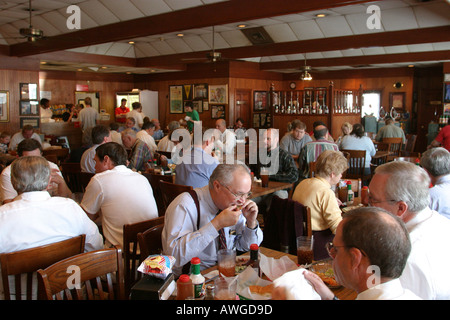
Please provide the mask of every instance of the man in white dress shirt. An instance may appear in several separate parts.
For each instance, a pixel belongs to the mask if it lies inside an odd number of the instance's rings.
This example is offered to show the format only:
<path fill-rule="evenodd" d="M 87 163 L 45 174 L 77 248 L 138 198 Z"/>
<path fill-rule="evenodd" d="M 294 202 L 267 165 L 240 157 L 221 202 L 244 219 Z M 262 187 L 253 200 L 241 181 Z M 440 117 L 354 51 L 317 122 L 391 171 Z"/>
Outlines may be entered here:
<path fill-rule="evenodd" d="M 85 251 L 99 250 L 103 248 L 103 239 L 99 232 L 97 225 L 91 221 L 77 203 L 68 198 L 56 197 L 51 197 L 47 190 L 51 175 L 51 169 L 46 159 L 40 156 L 26 156 L 18 159 L 12 163 L 11 174 L 11 182 L 19 196 L 16 201 L 0 206 L 0 253 L 13 252 L 65 240 L 82 234 L 86 234 Z M 0 299 L 3 299 L 3 284 L 0 276 Z"/>
<path fill-rule="evenodd" d="M 144 122 L 143 120 L 145 116 L 144 115 L 142 112 L 142 106 L 140 102 L 133 102 L 132 107 L 132 111 L 131 111 L 127 114 L 127 118 L 131 117 L 134 118 L 135 122 L 134 127 L 136 131 L 139 131 L 141 128 Z"/>
<path fill-rule="evenodd" d="M 327 244 L 327 249 L 333 260 L 333 268 L 336 281 L 342 285 L 357 292 L 356 300 L 420 300 L 420 298 L 409 290 L 404 288 L 399 280 L 411 250 L 411 244 L 407 230 L 401 219 L 385 210 L 373 207 L 354 209 L 346 213 L 338 227 L 333 243 Z M 305 270 L 303 274 L 319 294 L 323 300 L 331 300 L 336 299 L 333 292 L 325 285 L 318 275 Z M 276 289 L 275 295 L 285 293 Z"/>
<path fill-rule="evenodd" d="M 9 144 L 9 150 L 12 151 L 16 151 L 18 144 L 25 139 L 34 139 L 42 145 L 42 142 L 39 135 L 38 134 L 34 132 L 34 128 L 30 125 L 25 125 L 20 132 L 15 133 L 12 137 Z"/>
<path fill-rule="evenodd" d="M 450 152 L 439 146 L 438 148 L 432 148 L 423 153 L 420 159 L 420 164 L 429 174 L 433 187 L 429 189 L 431 199 L 430 204 L 430 208 L 436 211 L 450 220 Z"/>
<path fill-rule="evenodd" d="M 118 245 L 123 246 L 123 224 L 129 224 L 151 219 L 158 217 L 158 210 L 151 186 L 146 178 L 140 174 L 127 168 L 127 153 L 124 147 L 114 142 L 110 142 L 101 145 L 97 148 L 95 158 L 96 164 L 95 168 L 97 173 L 90 181 L 84 194 L 81 204 L 82 207 L 94 221 L 101 210 L 102 227 L 105 238 L 105 246 Z"/>
<path fill-rule="evenodd" d="M 46 123 L 51 122 L 50 118 L 51 119 L 53 115 L 53 113 L 50 107 L 50 102 L 48 99 L 44 98 L 43 97 L 40 101 L 40 115 L 41 121 L 42 123 Z"/>
<path fill-rule="evenodd" d="M 104 143 L 111 142 L 111 136 L 109 128 L 102 125 L 98 125 L 91 129 L 93 130 L 91 132 L 93 146 L 86 150 L 82 155 L 80 162 L 81 170 L 82 172 L 95 173 L 95 161 L 94 159 L 96 151 L 95 151 L 98 146 Z"/>
<path fill-rule="evenodd" d="M 404 221 L 409 232 L 412 245 L 412 249 L 404 271 L 400 279 L 404 288 L 408 289 L 423 299 L 432 300 L 450 299 L 450 279 L 444 266 L 450 265 L 450 252 L 447 248 L 447 244 L 450 243 L 450 221 L 435 211 L 429 208 L 430 197 L 429 192 L 430 178 L 424 169 L 412 163 L 404 161 L 394 161 L 378 166 L 369 186 L 369 205 L 380 207 L 398 216 Z"/>
<path fill-rule="evenodd" d="M 220 135 L 218 140 L 216 136 L 215 145 L 216 149 L 221 150 L 219 151 L 223 154 L 230 154 L 234 152 L 234 148 L 236 145 L 236 136 L 233 131 L 227 129 L 226 126 L 226 121 L 223 119 L 218 119 L 215 124 L 216 129 L 220 130 Z"/>
<path fill-rule="evenodd" d="M 72 193 L 68 187 L 58 167 L 55 163 L 46 160 L 51 168 L 51 182 L 49 186 L 48 192 L 53 196 L 70 197 Z M 0 176 L 0 199 L 3 204 L 14 201 L 18 194 L 11 182 L 11 165 L 8 165 L 2 172 Z M 19 143 L 17 150 L 19 157 L 36 156 L 42 156 L 42 148 L 39 142 L 33 139 L 26 139 Z"/>
<path fill-rule="evenodd" d="M 217 166 L 210 178 L 209 185 L 193 190 L 198 195 L 200 218 L 194 200 L 190 193 L 183 193 L 173 200 L 166 211 L 164 229 L 162 235 L 163 252 L 168 255 L 174 256 L 176 260 L 173 271 L 176 276 L 180 275 L 184 266 L 194 257 L 199 257 L 201 261 L 201 270 L 217 264 L 217 252 L 221 247 L 220 242 L 221 232 L 225 238 L 226 248 L 248 251 L 251 244 L 255 243 L 259 245 L 262 241 L 263 235 L 257 221 L 258 207 L 254 202 L 248 199 L 252 183 L 249 169 L 244 165 L 238 164 L 234 165 L 222 164 Z"/>
<path fill-rule="evenodd" d="M 153 135 L 155 128 L 155 124 L 152 122 L 144 122 L 143 126 L 142 124 L 142 128 L 138 133 L 137 131 L 136 137 L 147 144 L 153 155 L 157 148 Z"/>

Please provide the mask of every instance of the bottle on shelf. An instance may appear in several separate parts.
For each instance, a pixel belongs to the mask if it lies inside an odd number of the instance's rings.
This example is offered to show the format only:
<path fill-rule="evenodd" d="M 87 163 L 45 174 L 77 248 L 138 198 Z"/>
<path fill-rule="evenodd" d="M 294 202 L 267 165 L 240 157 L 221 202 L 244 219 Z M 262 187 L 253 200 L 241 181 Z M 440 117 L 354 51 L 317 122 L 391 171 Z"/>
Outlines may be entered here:
<path fill-rule="evenodd" d="M 252 267 L 258 275 L 260 278 L 262 274 L 261 273 L 259 255 L 259 248 L 257 244 L 251 244 L 250 249 L 250 258 L 246 265 Z"/>
<path fill-rule="evenodd" d="M 190 279 L 192 280 L 194 291 L 194 298 L 200 300 L 204 299 L 205 293 L 205 278 L 201 275 L 200 270 L 200 258 L 196 257 L 195 257 L 191 259 L 191 272 Z"/>

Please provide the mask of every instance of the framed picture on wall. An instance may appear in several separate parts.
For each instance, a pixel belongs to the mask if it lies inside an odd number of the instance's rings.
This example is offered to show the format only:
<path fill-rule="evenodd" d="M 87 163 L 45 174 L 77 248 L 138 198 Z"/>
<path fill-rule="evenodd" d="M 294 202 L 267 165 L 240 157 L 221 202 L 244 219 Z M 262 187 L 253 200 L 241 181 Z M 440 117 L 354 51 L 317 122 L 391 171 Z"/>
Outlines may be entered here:
<path fill-rule="evenodd" d="M 214 119 L 225 119 L 225 106 L 223 105 L 211 105 L 211 118 Z"/>
<path fill-rule="evenodd" d="M 32 128 L 39 128 L 40 126 L 40 119 L 39 117 L 35 118 L 29 117 L 22 117 L 24 118 L 20 118 L 20 127 L 21 129 L 26 125 L 30 125 L 34 127 Z"/>
<path fill-rule="evenodd" d="M 37 84 L 31 83 L 20 83 L 20 99 L 23 100 L 33 100 L 38 99 L 37 92 Z"/>
<path fill-rule="evenodd" d="M 226 84 L 224 85 L 210 85 L 209 88 L 209 103 L 213 103 L 226 104 L 228 103 L 228 85 Z"/>
<path fill-rule="evenodd" d="M 197 111 L 198 113 L 202 113 L 203 111 L 203 100 L 194 100 L 193 102 L 192 100 L 193 109 Z"/>
<path fill-rule="evenodd" d="M 172 113 L 182 113 L 184 112 L 183 103 L 183 86 L 179 85 L 175 85 L 177 86 L 169 86 L 169 112 Z"/>
<path fill-rule="evenodd" d="M 450 103 L 450 82 L 448 83 L 444 83 L 444 102 L 446 103 Z"/>
<path fill-rule="evenodd" d="M 254 91 L 254 111 L 266 111 L 268 106 L 267 95 L 267 91 Z"/>
<path fill-rule="evenodd" d="M 209 109 L 209 102 L 205 100 L 203 102 L 203 109 L 204 111 L 208 111 Z"/>
<path fill-rule="evenodd" d="M 36 100 L 22 100 L 20 101 L 19 114 L 22 116 L 39 116 L 39 102 Z"/>
<path fill-rule="evenodd" d="M 393 108 L 397 110 L 397 111 L 401 111 L 404 110 L 405 106 L 405 92 L 390 92 L 390 108 Z"/>
<path fill-rule="evenodd" d="M 208 99 L 208 84 L 194 84 L 193 89 L 193 99 Z"/>
<path fill-rule="evenodd" d="M 9 91 L 1 90 L 0 91 L 0 122 L 9 122 Z"/>

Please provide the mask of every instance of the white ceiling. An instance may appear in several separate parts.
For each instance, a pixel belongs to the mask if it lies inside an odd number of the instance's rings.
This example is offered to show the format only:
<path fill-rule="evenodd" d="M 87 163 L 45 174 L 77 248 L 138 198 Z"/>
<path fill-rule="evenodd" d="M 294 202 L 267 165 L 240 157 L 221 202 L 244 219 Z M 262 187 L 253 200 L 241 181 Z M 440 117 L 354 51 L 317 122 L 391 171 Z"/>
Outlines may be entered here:
<path fill-rule="evenodd" d="M 247 28 L 263 26 L 275 43 L 280 43 L 316 39 L 325 39 L 331 37 L 371 34 L 381 32 L 417 29 L 450 25 L 450 0 L 433 0 L 424 2 L 420 0 L 387 0 L 372 2 L 381 9 L 381 30 L 370 30 L 365 23 L 370 15 L 365 12 L 371 3 L 354 4 L 319 11 L 328 15 L 324 18 L 318 18 L 314 15 L 320 12 L 305 12 L 254 20 L 245 21 L 215 26 L 214 48 L 218 50 L 253 45 L 237 27 L 239 23 L 247 24 Z M 43 31 L 46 38 L 68 33 L 69 38 L 71 32 L 65 24 L 70 14 L 66 12 L 68 5 L 77 5 L 81 10 L 81 29 L 88 29 L 116 23 L 224 1 L 220 0 L 65 0 L 32 0 L 32 26 Z M 179 38 L 176 32 L 155 35 L 70 49 L 67 51 L 130 58 L 144 58 L 212 50 L 212 27 L 185 30 L 178 30 L 185 35 Z M 307 52 L 306 59 L 312 59 L 350 57 L 450 50 L 450 37 L 448 41 L 443 42 L 383 47 L 370 47 L 328 51 Z M 19 35 L 19 28 L 27 28 L 29 24 L 28 0 L 0 0 L 0 44 L 11 45 L 27 41 Z M 285 55 L 247 57 L 246 60 L 261 62 L 271 62 L 297 60 L 303 60 L 306 56 L 300 52 L 295 54 Z M 396 64 L 379 65 L 379 67 L 405 66 L 411 63 L 418 65 L 432 64 L 439 61 L 424 61 L 417 63 L 411 60 Z M 348 69 L 352 66 L 337 66 L 335 67 L 314 68 L 318 70 Z M 131 72 L 142 73 L 152 72 L 152 68 L 132 69 Z M 68 71 L 81 66 L 74 60 L 71 65 L 66 65 Z M 111 69 L 99 69 L 108 72 L 124 72 Z M 276 71 L 291 72 L 299 70 L 286 69 Z M 128 40 L 136 41 L 134 45 L 129 44 Z M 62 64 L 53 68 L 63 69 Z"/>

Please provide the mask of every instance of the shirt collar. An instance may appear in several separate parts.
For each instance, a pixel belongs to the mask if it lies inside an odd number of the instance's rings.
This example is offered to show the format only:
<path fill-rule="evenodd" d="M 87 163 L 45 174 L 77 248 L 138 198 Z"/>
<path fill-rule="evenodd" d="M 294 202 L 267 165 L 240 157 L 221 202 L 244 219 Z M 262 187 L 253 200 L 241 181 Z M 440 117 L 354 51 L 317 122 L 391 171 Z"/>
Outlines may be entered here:
<path fill-rule="evenodd" d="M 16 199 L 16 200 L 35 201 L 44 201 L 50 199 L 51 197 L 48 191 L 34 191 L 30 192 L 26 192 L 19 195 Z"/>
<path fill-rule="evenodd" d="M 207 185 L 201 188 L 195 189 L 197 192 L 199 198 L 199 202 L 202 202 L 206 208 L 207 211 L 213 215 L 214 215 L 220 210 L 216 205 L 213 200 L 211 196 L 211 192 L 209 188 L 209 185 Z"/>

